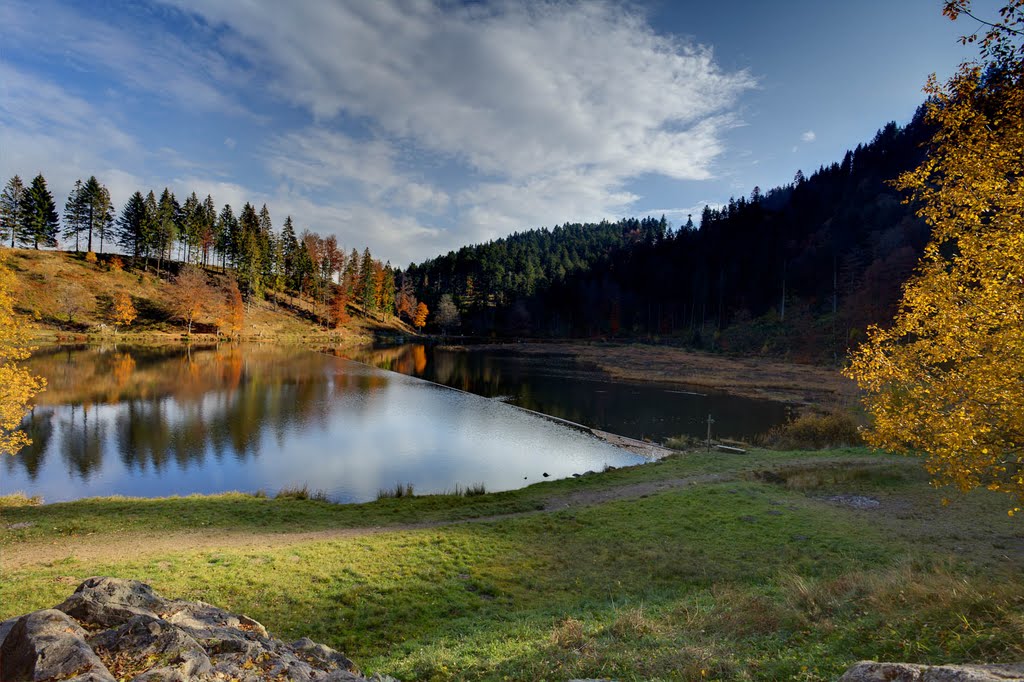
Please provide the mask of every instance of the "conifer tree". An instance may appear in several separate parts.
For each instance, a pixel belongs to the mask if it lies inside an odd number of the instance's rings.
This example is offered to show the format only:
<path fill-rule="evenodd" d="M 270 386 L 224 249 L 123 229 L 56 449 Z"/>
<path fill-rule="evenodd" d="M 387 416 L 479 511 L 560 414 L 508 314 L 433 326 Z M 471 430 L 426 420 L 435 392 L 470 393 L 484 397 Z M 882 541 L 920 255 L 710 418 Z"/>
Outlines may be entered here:
<path fill-rule="evenodd" d="M 93 237 L 94 233 L 100 238 L 100 252 L 103 253 L 103 241 L 110 226 L 113 222 L 113 209 L 108 189 L 100 183 L 95 176 L 91 176 L 83 185 L 82 204 L 87 214 L 86 219 L 88 235 L 87 244 L 87 251 L 93 252 Z"/>
<path fill-rule="evenodd" d="M 125 252 L 131 253 L 132 257 L 137 260 L 144 252 L 145 237 L 144 231 L 147 224 L 145 200 L 140 192 L 136 191 L 129 199 L 124 206 L 118 221 L 117 241 Z"/>
<path fill-rule="evenodd" d="M 295 289 L 294 278 L 299 247 L 291 216 L 289 215 L 285 220 L 280 239 L 283 262 L 282 267 L 285 282 L 285 286 L 290 286 Z"/>
<path fill-rule="evenodd" d="M 75 249 L 76 253 L 80 251 L 80 235 L 88 229 L 88 210 L 86 206 L 86 198 L 82 181 L 77 179 L 65 205 L 63 238 L 68 239 L 73 236 L 75 240 Z"/>
<path fill-rule="evenodd" d="M 9 180 L 0 196 L 0 243 L 9 243 L 10 247 L 14 247 L 19 232 L 24 229 L 25 186 L 19 176 L 15 175 Z"/>
<path fill-rule="evenodd" d="M 59 226 L 59 220 L 53 197 L 48 188 L 44 177 L 40 173 L 33 180 L 28 190 L 25 194 L 25 204 L 24 219 L 26 228 L 20 238 L 23 244 L 31 245 L 38 250 L 40 246 L 55 247 L 57 243 L 57 237 Z"/>
<path fill-rule="evenodd" d="M 156 219 L 154 223 L 153 245 L 157 252 L 157 273 L 160 273 L 164 257 L 169 256 L 174 242 L 177 238 L 179 233 L 178 223 L 180 211 L 180 207 L 173 193 L 166 186 L 161 195 L 157 208 Z"/>
<path fill-rule="evenodd" d="M 367 312 L 376 311 L 377 307 L 376 285 L 374 263 L 372 256 L 368 247 L 364 249 L 360 269 L 360 296 L 361 304 Z"/>

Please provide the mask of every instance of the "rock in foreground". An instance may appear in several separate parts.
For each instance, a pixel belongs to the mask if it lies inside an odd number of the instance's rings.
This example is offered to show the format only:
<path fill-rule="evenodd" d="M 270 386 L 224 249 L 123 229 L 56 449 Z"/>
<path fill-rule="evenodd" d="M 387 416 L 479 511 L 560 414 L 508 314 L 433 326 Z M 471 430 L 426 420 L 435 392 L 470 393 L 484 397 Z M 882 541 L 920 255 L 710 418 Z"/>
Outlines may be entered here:
<path fill-rule="evenodd" d="M 1024 664 L 998 665 L 947 665 L 933 666 L 899 663 L 884 663 L 865 661 L 853 666 L 840 678 L 840 682 L 1007 682 L 1011 681 L 1024 682 Z"/>
<path fill-rule="evenodd" d="M 279 680 L 336 682 L 366 680 L 347 657 L 332 649 L 304 638 L 289 645 L 271 637 L 260 623 L 244 616 L 232 614 L 205 603 L 162 599 L 147 585 L 137 581 L 95 577 L 85 580 L 69 598 L 52 609 L 41 610 L 0 623 L 0 680 L 13 682 L 57 679 L 75 682 L 112 682 L 125 679 L 149 682 L 176 682 L 188 680 Z M 390 679 L 376 676 L 368 679 L 383 681 Z"/>

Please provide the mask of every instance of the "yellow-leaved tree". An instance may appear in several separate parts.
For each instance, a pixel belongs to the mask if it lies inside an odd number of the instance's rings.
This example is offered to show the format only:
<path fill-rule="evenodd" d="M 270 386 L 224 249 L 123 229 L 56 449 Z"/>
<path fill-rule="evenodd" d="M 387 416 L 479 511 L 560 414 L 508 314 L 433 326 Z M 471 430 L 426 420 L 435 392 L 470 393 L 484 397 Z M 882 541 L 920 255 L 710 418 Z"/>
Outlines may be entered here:
<path fill-rule="evenodd" d="M 874 421 L 866 436 L 872 445 L 895 451 L 925 453 L 925 465 L 936 485 L 953 485 L 963 491 L 982 486 L 1011 495 L 1010 515 L 1024 506 L 1024 75 L 1020 29 L 1024 26 L 1024 0 L 1010 0 L 981 42 L 984 62 L 965 64 L 944 86 L 930 78 L 927 120 L 936 127 L 926 161 L 918 168 L 901 176 L 896 183 L 918 207 L 918 214 L 930 224 L 933 234 L 915 273 L 905 285 L 899 312 L 890 328 L 871 327 L 867 342 L 855 352 L 846 373 L 866 391 L 865 404 Z M 945 4 L 946 15 L 970 14 L 970 0 L 959 0 Z M 965 42 L 976 42 L 978 35 L 965 37 Z"/>
<path fill-rule="evenodd" d="M 14 278 L 6 263 L 6 257 L 0 254 L 0 454 L 14 454 L 32 441 L 18 428 L 32 397 L 46 385 L 42 378 L 34 376 L 18 363 L 29 356 L 31 349 L 26 346 L 25 321 L 14 313 L 12 293 Z"/>

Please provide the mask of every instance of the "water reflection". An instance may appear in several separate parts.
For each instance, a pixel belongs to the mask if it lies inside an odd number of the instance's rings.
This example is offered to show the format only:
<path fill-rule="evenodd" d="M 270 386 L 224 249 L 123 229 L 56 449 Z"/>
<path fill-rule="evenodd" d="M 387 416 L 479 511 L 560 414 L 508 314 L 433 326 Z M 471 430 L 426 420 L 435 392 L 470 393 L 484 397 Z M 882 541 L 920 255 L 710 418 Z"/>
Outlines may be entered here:
<path fill-rule="evenodd" d="M 503 405 L 343 360 L 305 351 L 262 346 L 234 346 L 190 350 L 141 348 L 58 348 L 35 354 L 26 364 L 48 379 L 48 387 L 22 424 L 34 441 L 14 458 L 5 458 L 1 492 L 23 490 L 51 501 L 101 494 L 157 495 L 239 489 L 273 491 L 286 485 L 305 485 L 326 490 L 339 500 L 364 500 L 398 481 L 413 482 L 421 492 L 442 491 L 457 483 L 486 482 L 489 489 L 508 489 L 539 478 L 543 471 L 562 476 L 606 463 L 623 464 L 637 459 L 593 439 Z M 423 371 L 428 360 L 422 348 L 401 354 L 411 372 Z"/>
<path fill-rule="evenodd" d="M 787 419 L 786 406 L 782 403 L 737 397 L 684 386 L 631 383 L 608 378 L 595 368 L 580 365 L 564 356 L 525 356 L 510 350 L 459 350 L 409 344 L 356 352 L 355 359 L 383 368 L 423 378 L 484 396 L 498 398 L 522 407 L 600 429 L 633 437 L 658 440 L 683 434 L 704 438 L 709 414 L 713 416 L 715 435 L 747 438 L 762 433 Z"/>

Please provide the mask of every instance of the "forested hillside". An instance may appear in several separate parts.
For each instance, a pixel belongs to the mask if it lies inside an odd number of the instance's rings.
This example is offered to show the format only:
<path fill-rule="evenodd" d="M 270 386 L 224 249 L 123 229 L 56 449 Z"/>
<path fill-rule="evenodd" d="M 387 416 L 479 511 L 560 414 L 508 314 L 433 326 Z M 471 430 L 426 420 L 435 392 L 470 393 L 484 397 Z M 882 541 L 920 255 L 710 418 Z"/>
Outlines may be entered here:
<path fill-rule="evenodd" d="M 918 114 L 908 126 L 886 125 L 872 141 L 846 153 L 844 158 L 805 177 L 799 170 L 791 184 L 732 200 L 720 209 L 705 208 L 698 229 L 690 222 L 673 231 L 662 218 L 628 219 L 614 223 L 580 224 L 528 231 L 481 245 L 466 247 L 406 270 L 418 297 L 434 309 L 447 294 L 457 308 L 463 333 L 591 337 L 624 336 L 657 337 L 704 348 L 789 355 L 802 360 L 835 360 L 857 341 L 869 323 L 883 323 L 892 315 L 902 284 L 922 252 L 929 230 L 888 182 L 921 162 L 929 132 Z"/>

